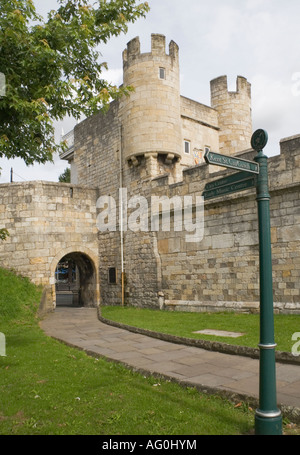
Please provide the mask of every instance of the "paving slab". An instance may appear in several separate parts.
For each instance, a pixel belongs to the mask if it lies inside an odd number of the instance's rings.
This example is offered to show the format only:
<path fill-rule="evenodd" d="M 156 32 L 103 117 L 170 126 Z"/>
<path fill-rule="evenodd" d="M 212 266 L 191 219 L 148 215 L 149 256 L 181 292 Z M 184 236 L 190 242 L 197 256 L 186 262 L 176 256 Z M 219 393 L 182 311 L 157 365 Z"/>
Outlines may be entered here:
<path fill-rule="evenodd" d="M 96 308 L 80 308 L 58 307 L 54 312 L 44 318 L 40 325 L 46 334 L 73 346 L 108 359 L 124 363 L 127 367 L 167 377 L 185 385 L 197 386 L 200 390 L 225 392 L 230 395 L 248 399 L 259 399 L 259 360 L 238 355 L 209 351 L 202 348 L 173 343 L 137 333 L 133 333 L 123 328 L 111 326 L 99 321 Z M 282 407 L 292 407 L 298 412 L 300 408 L 300 365 L 276 363 L 277 379 L 277 393 L 278 405 Z"/>

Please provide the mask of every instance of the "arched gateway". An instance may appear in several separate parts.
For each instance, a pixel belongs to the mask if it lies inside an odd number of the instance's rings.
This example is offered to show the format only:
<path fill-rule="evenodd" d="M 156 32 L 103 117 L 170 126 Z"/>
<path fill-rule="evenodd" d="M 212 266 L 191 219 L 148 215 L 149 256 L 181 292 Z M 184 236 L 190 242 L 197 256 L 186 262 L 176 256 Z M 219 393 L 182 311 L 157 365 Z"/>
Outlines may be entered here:
<path fill-rule="evenodd" d="M 77 285 L 80 299 L 80 304 L 86 306 L 99 306 L 99 263 L 98 252 L 99 246 L 97 237 L 98 231 L 96 224 L 96 202 L 98 193 L 96 189 L 64 183 L 58 183 L 38 181 L 6 184 L 1 185 L 0 198 L 0 225 L 6 228 L 10 235 L 6 240 L 0 243 L 0 267 L 11 268 L 21 275 L 26 276 L 35 284 L 43 287 L 43 295 L 39 310 L 42 313 L 54 310 L 57 303 L 57 293 L 60 289 L 56 286 L 57 268 L 63 259 L 73 264 L 77 273 L 78 281 Z"/>
<path fill-rule="evenodd" d="M 53 307 L 62 305 L 69 306 L 79 306 L 94 307 L 99 305 L 99 282 L 97 270 L 98 270 L 98 258 L 92 252 L 85 249 L 78 251 L 73 251 L 70 249 L 59 253 L 53 260 L 51 264 L 51 290 Z"/>

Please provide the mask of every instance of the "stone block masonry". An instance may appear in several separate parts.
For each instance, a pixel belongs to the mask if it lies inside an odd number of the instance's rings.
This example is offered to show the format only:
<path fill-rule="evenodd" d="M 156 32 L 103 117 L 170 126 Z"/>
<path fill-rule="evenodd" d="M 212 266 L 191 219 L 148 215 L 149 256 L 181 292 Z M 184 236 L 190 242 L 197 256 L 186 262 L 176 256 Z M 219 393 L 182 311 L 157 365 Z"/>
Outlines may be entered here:
<path fill-rule="evenodd" d="M 11 269 L 22 275 L 29 277 L 35 284 L 43 286 L 48 289 L 48 297 L 45 305 L 47 309 L 52 309 L 55 304 L 55 269 L 60 259 L 67 254 L 77 252 L 89 258 L 98 271 L 98 247 L 96 221 L 96 202 L 98 190 L 85 187 L 67 184 L 44 182 L 30 182 L 26 183 L 0 184 L 0 226 L 7 229 L 10 237 L 0 243 L 0 266 Z M 95 289 L 95 297 L 99 290 Z M 97 304 L 97 296 L 94 303 Z"/>
<path fill-rule="evenodd" d="M 250 147 L 250 141 L 252 133 L 251 106 L 251 86 L 244 77 L 238 76 L 236 84 L 236 91 L 232 92 L 228 91 L 227 76 L 222 76 L 211 81 L 211 105 L 219 113 L 219 120 L 220 134 L 219 138 L 220 144 L 220 152 L 226 154 L 235 154 Z"/>
<path fill-rule="evenodd" d="M 170 310 L 201 311 L 258 311 L 259 307 L 257 211 L 254 188 L 242 193 L 238 193 L 206 202 L 204 208 L 204 237 L 199 243 L 186 243 L 186 231 L 174 231 L 171 212 L 171 231 L 145 232 L 124 232 L 125 297 L 127 304 L 155 308 L 163 307 Z M 113 178 L 101 179 L 102 189 L 77 185 L 42 182 L 17 183 L 0 185 L 0 225 L 8 230 L 11 236 L 0 244 L 0 263 L 2 267 L 11 268 L 35 282 L 44 286 L 46 291 L 45 308 L 53 309 L 55 302 L 55 287 L 54 274 L 57 263 L 65 254 L 79 254 L 83 258 L 88 258 L 94 270 L 94 282 L 89 284 L 92 288 L 92 304 L 121 304 L 121 257 L 119 224 L 115 232 L 98 232 L 96 225 L 97 210 L 96 203 L 100 194 L 111 192 L 118 202 L 118 191 L 119 174 Z M 299 173 L 300 135 L 281 141 L 281 154 L 269 159 L 269 165 L 274 301 L 275 312 L 300 313 L 300 238 L 299 225 L 300 177 Z M 149 201 L 152 196 L 200 196 L 207 182 L 226 175 L 232 171 L 223 171 L 211 174 L 208 164 L 201 164 L 184 170 L 182 182 L 170 183 L 169 174 L 151 178 L 147 172 L 148 161 L 144 159 L 139 167 L 123 167 L 123 184 L 128 192 L 128 198 L 134 195 L 142 195 Z M 115 283 L 108 283 L 108 270 L 115 267 L 117 279 Z M 253 160 L 254 152 L 250 150 L 240 155 Z"/>
<path fill-rule="evenodd" d="M 11 236 L 0 244 L 0 266 L 13 269 L 45 287 L 44 305 L 48 310 L 55 307 L 55 270 L 59 261 L 66 256 L 79 268 L 81 297 L 84 305 L 120 304 L 125 297 L 125 304 L 143 307 L 195 311 L 241 311 L 254 312 L 259 310 L 259 255 L 256 193 L 254 188 L 205 201 L 202 207 L 203 236 L 196 241 L 187 241 L 188 233 L 175 218 L 179 209 L 170 206 L 170 229 L 153 229 L 151 209 L 152 197 L 179 198 L 181 202 L 189 196 L 194 202 L 192 223 L 197 221 L 199 202 L 206 183 L 235 172 L 204 163 L 203 157 L 206 150 L 252 160 L 257 152 L 249 149 L 252 130 L 250 85 L 245 78 L 238 76 L 236 92 L 229 92 L 225 75 L 211 82 L 211 107 L 180 96 L 179 48 L 172 40 L 166 52 L 164 35 L 153 34 L 151 38 L 151 52 L 141 54 L 139 38 L 135 38 L 129 42 L 123 54 L 124 84 L 133 84 L 134 90 L 129 97 L 112 102 L 106 115 L 99 113 L 75 126 L 72 147 L 62 155 L 71 163 L 71 184 L 35 182 L 0 185 L 0 226 L 9 230 Z M 300 313 L 300 135 L 281 140 L 280 154 L 269 159 L 269 169 L 274 301 L 275 311 Z M 122 199 L 122 205 L 142 197 L 147 207 L 146 218 L 148 229 L 121 229 L 119 188 L 126 190 L 126 200 Z M 101 208 L 97 203 L 100 196 L 111 197 L 108 214 L 116 211 L 115 229 L 98 230 L 97 221 Z M 128 217 L 135 215 L 140 206 L 138 202 L 128 207 Z M 163 208 L 155 218 L 161 221 Z"/>
<path fill-rule="evenodd" d="M 156 232 L 134 232 L 128 231 L 124 233 L 124 249 L 126 280 L 125 285 L 126 303 L 130 305 L 158 308 L 164 303 L 164 309 L 183 311 L 222 311 L 259 312 L 259 255 L 256 192 L 254 188 L 205 202 L 204 211 L 204 236 L 200 242 L 190 243 L 186 241 L 186 231 L 175 231 L 174 226 L 174 212 L 171 211 L 171 229 L 167 232 L 160 230 Z M 270 201 L 272 242 L 274 305 L 275 312 L 292 313 L 300 313 L 300 243 L 299 220 L 300 181 L 297 165 L 300 154 L 300 136 L 285 139 L 281 143 L 281 154 L 269 159 Z M 125 168 L 123 178 L 129 197 L 133 195 L 143 195 L 150 204 L 151 196 L 183 197 L 187 195 L 194 197 L 201 195 L 206 183 L 234 172 L 225 170 L 211 174 L 209 166 L 204 163 L 184 170 L 182 182 L 170 183 L 169 175 L 162 175 L 152 179 L 141 177 L 148 174 L 146 160 L 137 169 Z M 120 232 L 99 234 L 100 241 L 101 287 L 102 304 L 119 304 L 121 292 L 120 279 L 114 286 L 107 284 L 107 266 L 112 263 L 120 271 Z M 248 150 L 238 156 L 252 160 L 256 152 Z"/>
<path fill-rule="evenodd" d="M 205 202 L 204 219 L 204 236 L 201 242 L 190 244 L 185 242 L 184 233 L 172 232 L 158 232 L 158 243 L 161 262 L 162 284 L 166 308 L 174 310 L 197 311 L 239 311 L 254 312 L 259 311 L 259 256 L 256 193 L 254 188 L 243 192 L 225 196 Z M 275 312 L 300 313 L 300 246 L 299 215 L 300 183 L 297 163 L 300 155 L 300 135 L 281 141 L 281 155 L 269 158 L 270 202 L 273 272 L 274 306 Z M 206 182 L 229 174 L 228 170 L 219 172 L 212 177 L 208 172 L 208 166 L 202 165 L 186 170 L 183 174 L 183 183 L 175 185 L 169 185 L 168 192 L 165 187 L 156 187 L 155 191 L 160 190 L 171 197 L 175 194 L 201 193 Z M 252 159 L 256 152 L 249 151 L 244 154 L 245 158 Z"/>
<path fill-rule="evenodd" d="M 74 161 L 77 165 L 79 182 L 99 187 L 99 193 L 113 196 L 119 209 L 118 191 L 120 187 L 126 188 L 128 197 L 143 196 L 150 203 L 151 196 L 193 196 L 201 196 L 206 182 L 228 175 L 231 171 L 204 164 L 201 160 L 206 145 L 214 151 L 220 151 L 252 160 L 255 154 L 249 147 L 252 132 L 250 109 L 251 100 L 250 85 L 245 78 L 237 77 L 237 92 L 228 92 L 227 77 L 216 78 L 211 84 L 212 108 L 180 96 L 179 83 L 178 49 L 173 43 L 169 48 L 169 55 L 165 51 L 165 41 L 160 35 L 152 35 L 152 53 L 141 54 L 139 39 L 129 42 L 123 56 L 125 82 L 135 86 L 135 92 L 128 99 L 112 103 L 108 114 L 104 117 L 100 114 L 86 120 L 75 128 Z M 204 215 L 204 237 L 200 243 L 186 243 L 186 232 L 175 231 L 173 226 L 170 232 L 136 232 L 126 231 L 123 235 L 123 259 L 121 255 L 121 232 L 118 224 L 116 232 L 99 232 L 100 292 L 102 304 L 121 304 L 121 265 L 123 260 L 125 273 L 125 302 L 130 305 L 159 308 L 163 304 L 168 309 L 200 311 L 259 311 L 259 286 L 258 227 L 255 189 L 205 202 Z M 299 278 L 299 221 L 298 213 L 300 173 L 300 140 L 298 136 L 281 141 L 281 154 L 269 160 L 275 311 L 300 312 Z M 179 143 L 188 140 L 192 152 L 197 152 L 200 164 L 196 165 L 192 155 L 185 155 Z M 109 267 L 116 268 L 117 280 L 113 285 L 107 279 Z M 181 139 L 175 135 L 169 140 L 170 126 L 181 132 Z M 156 100 L 165 97 L 173 101 L 161 107 Z M 159 78 L 159 67 L 166 69 L 166 80 Z"/>

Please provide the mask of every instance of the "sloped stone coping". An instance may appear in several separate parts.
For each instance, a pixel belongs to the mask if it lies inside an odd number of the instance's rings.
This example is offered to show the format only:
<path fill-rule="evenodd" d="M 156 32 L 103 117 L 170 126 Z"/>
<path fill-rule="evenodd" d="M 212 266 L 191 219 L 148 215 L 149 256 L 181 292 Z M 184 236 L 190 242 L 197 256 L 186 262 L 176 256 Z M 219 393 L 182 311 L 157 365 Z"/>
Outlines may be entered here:
<path fill-rule="evenodd" d="M 175 336 L 175 335 L 166 334 L 153 331 L 132 326 L 107 319 L 101 316 L 99 309 L 98 311 L 98 317 L 100 321 L 108 325 L 109 325 L 127 330 L 131 332 L 140 334 L 166 341 L 178 344 L 183 344 L 189 346 L 197 347 L 211 351 L 215 351 L 227 354 L 245 356 L 253 358 L 259 358 L 259 348 L 252 348 L 244 346 L 233 345 L 221 342 L 196 339 Z M 277 362 L 300 365 L 300 356 L 293 356 L 291 353 L 282 351 L 275 351 L 275 357 Z"/>

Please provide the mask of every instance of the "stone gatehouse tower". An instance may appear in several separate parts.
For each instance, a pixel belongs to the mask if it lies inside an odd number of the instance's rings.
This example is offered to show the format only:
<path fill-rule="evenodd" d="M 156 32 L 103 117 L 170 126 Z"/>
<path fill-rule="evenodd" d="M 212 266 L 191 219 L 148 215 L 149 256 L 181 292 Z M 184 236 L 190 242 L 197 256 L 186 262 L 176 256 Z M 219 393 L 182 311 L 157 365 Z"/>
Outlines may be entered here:
<path fill-rule="evenodd" d="M 182 180 L 182 170 L 187 167 L 202 163 L 205 150 L 210 149 L 228 154 L 233 154 L 250 148 L 250 141 L 252 133 L 251 106 L 251 86 L 244 77 L 237 77 L 237 92 L 228 92 L 227 77 L 223 76 L 211 81 L 211 107 L 181 96 L 180 89 L 179 47 L 171 40 L 167 54 L 165 36 L 154 34 L 151 37 L 151 53 L 140 53 L 140 41 L 138 37 L 130 41 L 123 53 L 123 73 L 124 85 L 134 86 L 134 92 L 128 97 L 119 102 L 111 103 L 110 112 L 104 117 L 100 115 L 85 121 L 74 129 L 74 146 L 61 157 L 70 161 L 73 182 L 99 186 L 99 179 L 104 161 L 112 170 L 115 160 L 120 158 L 116 153 L 118 149 L 122 160 L 122 167 L 138 167 L 145 159 L 147 174 L 152 178 L 167 172 L 173 182 Z M 93 136 L 93 144 L 87 141 Z M 82 134 L 85 140 L 80 144 Z M 108 152 L 115 149 L 114 153 Z"/>
<path fill-rule="evenodd" d="M 211 107 L 180 95 L 179 47 L 172 40 L 167 50 L 164 35 L 152 34 L 150 53 L 141 53 L 139 37 L 130 41 L 123 53 L 124 84 L 134 86 L 134 92 L 122 100 L 112 102 L 106 115 L 100 113 L 81 122 L 68 136 L 69 149 L 60 156 L 71 165 L 71 184 L 36 182 L 26 184 L 0 185 L 0 221 L 13 235 L 0 245 L 1 265 L 9 268 L 12 259 L 14 268 L 45 287 L 45 308 L 52 309 L 56 303 L 55 269 L 62 259 L 74 262 L 79 271 L 82 305 L 125 304 L 155 308 L 195 311 L 257 311 L 259 307 L 257 207 L 254 188 L 198 204 L 206 183 L 233 172 L 205 164 L 203 156 L 206 150 L 252 159 L 256 153 L 250 147 L 252 131 L 251 108 L 251 86 L 244 77 L 237 76 L 236 92 L 228 91 L 226 75 L 211 81 Z M 280 155 L 269 159 L 274 289 L 274 303 L 277 311 L 300 312 L 300 196 L 300 135 L 281 140 Z M 186 196 L 192 201 L 190 227 L 202 234 L 191 238 L 183 219 Z M 165 230 L 162 223 L 166 214 L 170 223 Z M 157 213 L 152 211 L 154 201 L 159 200 Z"/>

